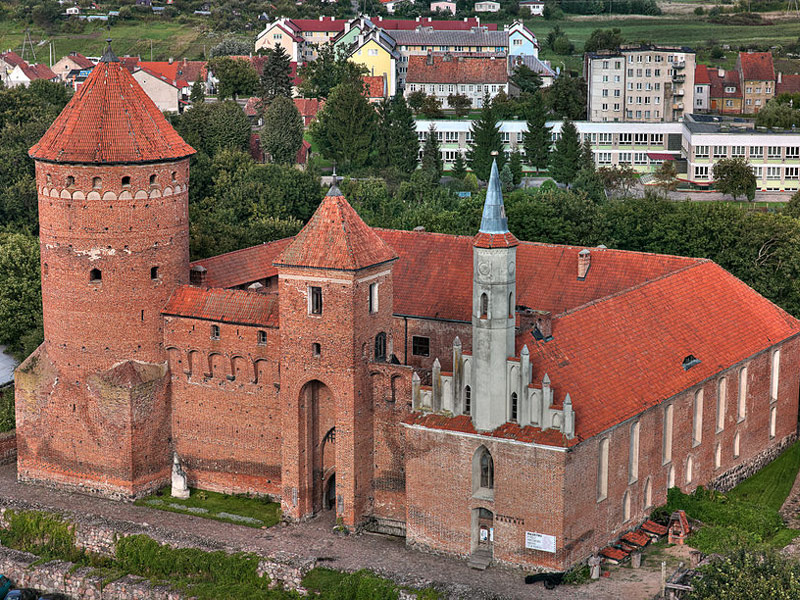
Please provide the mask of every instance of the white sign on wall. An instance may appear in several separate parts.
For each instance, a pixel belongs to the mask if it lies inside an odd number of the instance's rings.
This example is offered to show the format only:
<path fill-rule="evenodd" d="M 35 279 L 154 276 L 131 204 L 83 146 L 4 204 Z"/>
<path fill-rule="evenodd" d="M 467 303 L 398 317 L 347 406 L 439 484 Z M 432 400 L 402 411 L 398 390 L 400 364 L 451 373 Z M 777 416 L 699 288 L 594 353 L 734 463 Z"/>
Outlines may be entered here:
<path fill-rule="evenodd" d="M 530 549 L 539 550 L 552 553 L 556 553 L 556 540 L 555 536 L 548 535 L 535 532 L 525 531 L 525 548 Z"/>

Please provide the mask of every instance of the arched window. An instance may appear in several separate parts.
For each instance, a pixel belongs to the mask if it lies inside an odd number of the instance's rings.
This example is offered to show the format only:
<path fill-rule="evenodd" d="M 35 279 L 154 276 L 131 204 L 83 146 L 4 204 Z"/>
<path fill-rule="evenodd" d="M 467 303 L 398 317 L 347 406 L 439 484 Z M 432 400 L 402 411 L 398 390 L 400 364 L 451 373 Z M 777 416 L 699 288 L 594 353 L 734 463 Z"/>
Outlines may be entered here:
<path fill-rule="evenodd" d="M 600 441 L 599 447 L 598 458 L 597 492 L 597 501 L 599 502 L 606 499 L 608 490 L 608 459 L 609 455 L 608 440 L 607 438 Z"/>
<path fill-rule="evenodd" d="M 652 505 L 652 488 L 650 478 L 648 478 L 645 483 L 644 492 L 644 509 L 649 509 Z"/>
<path fill-rule="evenodd" d="M 471 386 L 467 385 L 464 391 L 464 414 L 469 415 L 471 414 Z"/>
<path fill-rule="evenodd" d="M 493 489 L 494 487 L 494 475 L 493 460 L 488 450 L 484 448 L 480 458 L 480 488 Z"/>
<path fill-rule="evenodd" d="M 90 282 L 94 283 L 98 283 L 102 281 L 102 273 L 100 269 L 95 268 L 90 271 Z"/>
<path fill-rule="evenodd" d="M 173 171 L 171 174 L 171 178 L 173 182 L 176 182 L 177 180 L 177 172 Z"/>
<path fill-rule="evenodd" d="M 480 300 L 480 319 L 484 319 L 488 318 L 488 295 L 482 292 Z"/>
<path fill-rule="evenodd" d="M 734 435 L 733 446 L 733 454 L 734 458 L 738 458 L 740 454 L 740 437 L 738 432 Z"/>
<path fill-rule="evenodd" d="M 746 415 L 746 402 L 747 394 L 748 372 L 747 366 L 740 368 L 739 375 L 738 407 L 737 416 L 740 421 L 745 419 Z"/>
<path fill-rule="evenodd" d="M 715 447 L 714 458 L 714 468 L 717 469 L 720 467 L 721 463 L 721 444 L 717 443 Z"/>
<path fill-rule="evenodd" d="M 374 356 L 376 361 L 384 361 L 386 358 L 386 332 L 381 332 L 376 335 L 375 340 Z"/>
<path fill-rule="evenodd" d="M 98 189 L 102 187 L 102 181 L 100 177 L 94 177 L 92 181 L 93 188 Z"/>
<path fill-rule="evenodd" d="M 130 176 L 123 176 L 121 180 L 121 183 L 123 187 L 129 187 L 131 182 L 131 180 Z"/>
<path fill-rule="evenodd" d="M 770 400 L 773 401 L 777 400 L 779 384 L 780 360 L 780 356 L 781 352 L 780 349 L 776 349 L 772 355 L 772 367 L 771 372 L 770 395 Z"/>
<path fill-rule="evenodd" d="M 674 465 L 670 465 L 667 475 L 667 489 L 671 489 L 671 488 L 675 487 L 675 478 Z"/>
<path fill-rule="evenodd" d="M 690 484 L 693 480 L 693 457 L 689 456 L 686 463 L 685 482 L 686 484 Z"/>
<path fill-rule="evenodd" d="M 718 381 L 717 394 L 717 418 L 716 431 L 719 432 L 723 431 L 725 426 L 725 419 L 727 395 L 727 381 L 725 376 Z"/>
<path fill-rule="evenodd" d="M 512 392 L 511 396 L 511 400 L 510 421 L 517 421 L 518 415 L 518 396 L 516 392 Z"/>

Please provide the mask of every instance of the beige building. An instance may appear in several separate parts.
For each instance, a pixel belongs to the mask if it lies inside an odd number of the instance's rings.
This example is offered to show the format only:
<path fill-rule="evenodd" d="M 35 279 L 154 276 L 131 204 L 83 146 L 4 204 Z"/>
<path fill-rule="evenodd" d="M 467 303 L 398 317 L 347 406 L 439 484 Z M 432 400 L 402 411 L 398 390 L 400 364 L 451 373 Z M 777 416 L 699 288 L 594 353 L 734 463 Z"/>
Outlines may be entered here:
<path fill-rule="evenodd" d="M 67 81 L 69 74 L 75 71 L 88 70 L 94 68 L 94 63 L 83 55 L 76 52 L 71 52 L 59 60 L 52 68 L 53 72 L 57 75 L 62 82 Z"/>
<path fill-rule="evenodd" d="M 693 110 L 695 58 L 694 51 L 685 47 L 623 46 L 617 51 L 587 53 L 584 58 L 584 76 L 588 84 L 587 97 L 588 120 L 599 122 L 659 122 L 678 121 Z"/>
<path fill-rule="evenodd" d="M 736 70 L 739 74 L 743 101 L 742 110 L 743 114 L 756 114 L 775 94 L 775 74 L 772 56 L 770 52 L 740 52 L 737 58 Z"/>
<path fill-rule="evenodd" d="M 177 113 L 179 109 L 180 89 L 172 82 L 165 77 L 159 75 L 149 69 L 140 67 L 134 71 L 133 76 L 148 96 L 156 105 L 161 112 L 168 112 Z"/>

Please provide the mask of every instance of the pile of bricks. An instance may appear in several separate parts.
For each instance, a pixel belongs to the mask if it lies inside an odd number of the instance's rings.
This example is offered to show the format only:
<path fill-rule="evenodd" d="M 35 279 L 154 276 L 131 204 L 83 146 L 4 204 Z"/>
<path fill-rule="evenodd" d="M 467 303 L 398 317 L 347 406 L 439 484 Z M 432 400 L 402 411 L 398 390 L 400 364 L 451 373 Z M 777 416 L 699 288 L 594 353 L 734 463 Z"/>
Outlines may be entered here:
<path fill-rule="evenodd" d="M 600 553 L 606 563 L 617 565 L 629 559 L 632 553 L 640 551 L 650 543 L 657 540 L 667 534 L 668 528 L 651 520 L 646 520 L 636 531 L 631 531 L 623 535 L 613 544 L 601 550 Z"/>

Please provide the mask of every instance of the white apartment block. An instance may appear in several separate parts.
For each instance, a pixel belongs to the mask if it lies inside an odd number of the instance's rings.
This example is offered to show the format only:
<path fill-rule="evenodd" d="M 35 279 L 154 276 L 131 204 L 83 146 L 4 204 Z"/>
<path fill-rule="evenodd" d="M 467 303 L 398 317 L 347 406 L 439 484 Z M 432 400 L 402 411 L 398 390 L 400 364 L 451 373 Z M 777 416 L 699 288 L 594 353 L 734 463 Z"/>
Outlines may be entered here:
<path fill-rule="evenodd" d="M 678 121 L 693 110 L 694 102 L 695 53 L 690 49 L 684 47 L 678 48 L 649 46 L 625 47 L 618 51 L 594 53 L 587 53 L 584 58 L 584 76 L 588 84 L 587 97 L 587 117 L 590 122 L 628 122 L 651 123 Z"/>
<path fill-rule="evenodd" d="M 666 160 L 675 160 L 679 180 L 688 182 L 699 189 L 708 188 L 713 182 L 713 164 L 723 158 L 745 157 L 751 165 L 756 175 L 759 191 L 772 192 L 795 192 L 800 186 L 800 133 L 785 131 L 764 131 L 727 124 L 712 117 L 687 116 L 683 122 L 642 123 L 574 121 L 582 142 L 588 140 L 592 146 L 596 165 L 609 167 L 626 165 L 643 175 L 654 171 Z M 431 124 L 435 128 L 443 159 L 447 169 L 455 160 L 457 153 L 464 154 L 472 141 L 471 130 L 472 122 L 468 120 L 418 120 L 416 126 L 420 144 L 424 142 Z M 524 155 L 523 141 L 526 130 L 526 121 L 500 121 L 500 131 L 506 152 L 519 151 Z M 562 121 L 547 122 L 551 130 L 551 139 L 554 144 L 560 135 Z"/>

